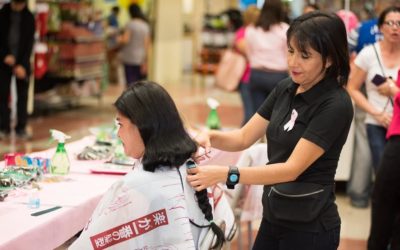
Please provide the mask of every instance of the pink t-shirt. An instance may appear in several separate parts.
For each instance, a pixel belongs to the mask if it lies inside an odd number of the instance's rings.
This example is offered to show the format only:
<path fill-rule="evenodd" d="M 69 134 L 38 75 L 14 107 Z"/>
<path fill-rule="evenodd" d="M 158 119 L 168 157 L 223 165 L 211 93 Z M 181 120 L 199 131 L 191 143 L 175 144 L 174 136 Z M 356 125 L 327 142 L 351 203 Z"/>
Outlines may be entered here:
<path fill-rule="evenodd" d="M 242 39 L 244 39 L 245 35 L 245 27 L 241 27 L 236 31 L 234 40 L 234 44 L 236 44 Z M 246 68 L 241 79 L 241 82 L 247 84 L 249 82 L 250 74 L 250 66 L 248 62 L 246 65 Z"/>
<path fill-rule="evenodd" d="M 272 25 L 268 31 L 264 31 L 261 27 L 249 26 L 247 27 L 245 32 L 246 46 L 246 52 L 251 68 L 261 68 L 279 71 L 285 71 L 288 69 L 287 62 L 287 42 L 286 33 L 290 25 L 282 22 L 279 24 Z"/>

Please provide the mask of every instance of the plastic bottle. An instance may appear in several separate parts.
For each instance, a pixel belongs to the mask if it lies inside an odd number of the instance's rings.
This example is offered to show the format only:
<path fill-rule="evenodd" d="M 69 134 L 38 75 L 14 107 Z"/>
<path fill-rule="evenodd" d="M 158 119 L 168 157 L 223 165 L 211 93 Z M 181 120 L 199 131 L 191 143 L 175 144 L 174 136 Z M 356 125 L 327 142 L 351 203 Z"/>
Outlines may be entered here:
<path fill-rule="evenodd" d="M 30 190 L 28 194 L 28 207 L 34 209 L 38 208 L 40 207 L 40 203 L 39 190 L 38 191 L 35 187 L 34 189 Z"/>
<path fill-rule="evenodd" d="M 69 173 L 70 167 L 70 163 L 67 152 L 66 153 L 65 146 L 65 140 L 70 138 L 71 137 L 57 130 L 50 130 L 53 139 L 57 140 L 58 142 L 57 148 L 55 153 L 51 160 L 51 165 L 50 170 L 51 174 L 58 175 L 65 175 Z"/>
<path fill-rule="evenodd" d="M 217 111 L 217 107 L 219 106 L 219 102 L 217 100 L 210 98 L 208 98 L 207 101 L 209 108 L 210 106 L 210 111 L 207 118 L 206 125 L 209 129 L 219 129 L 221 128 L 221 124 Z"/>
<path fill-rule="evenodd" d="M 217 112 L 216 109 L 211 109 L 208 115 L 206 124 L 209 129 L 220 129 L 220 120 Z"/>

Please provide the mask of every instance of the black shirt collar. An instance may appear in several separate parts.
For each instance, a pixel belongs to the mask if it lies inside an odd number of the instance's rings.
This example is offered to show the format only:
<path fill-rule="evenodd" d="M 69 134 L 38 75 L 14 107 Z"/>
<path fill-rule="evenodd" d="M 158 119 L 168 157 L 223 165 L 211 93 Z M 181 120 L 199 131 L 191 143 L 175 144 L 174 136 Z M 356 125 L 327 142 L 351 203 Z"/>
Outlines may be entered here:
<path fill-rule="evenodd" d="M 305 92 L 298 95 L 302 97 L 306 102 L 310 104 L 315 101 L 324 94 L 338 87 L 339 87 L 338 82 L 333 78 L 325 78 L 320 81 L 320 82 L 316 84 L 310 89 Z M 292 81 L 292 83 L 288 86 L 287 91 L 293 94 L 294 95 L 299 85 Z"/>

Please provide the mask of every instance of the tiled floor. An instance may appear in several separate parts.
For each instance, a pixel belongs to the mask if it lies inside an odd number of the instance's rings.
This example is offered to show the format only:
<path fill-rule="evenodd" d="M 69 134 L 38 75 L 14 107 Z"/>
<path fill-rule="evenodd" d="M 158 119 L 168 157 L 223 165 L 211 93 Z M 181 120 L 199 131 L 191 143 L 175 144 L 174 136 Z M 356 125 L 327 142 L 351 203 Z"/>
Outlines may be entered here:
<path fill-rule="evenodd" d="M 115 115 L 115 111 L 112 105 L 116 98 L 122 91 L 122 86 L 110 85 L 104 94 L 101 102 L 95 99 L 89 98 L 81 101 L 79 107 L 69 108 L 63 111 L 52 112 L 45 116 L 35 116 L 30 118 L 29 125 L 29 129 L 33 134 L 33 140 L 29 142 L 17 141 L 13 136 L 9 139 L 5 141 L 0 141 L 0 158 L 4 153 L 11 152 L 29 152 L 41 150 L 55 145 L 49 142 L 49 129 L 54 128 L 63 131 L 72 136 L 72 139 L 78 139 L 89 133 L 88 128 L 94 126 L 105 124 L 112 124 Z M 228 93 L 214 88 L 210 78 L 203 78 L 191 76 L 185 76 L 181 83 L 172 84 L 165 86 L 174 98 L 183 119 L 188 126 L 195 127 L 204 126 L 208 111 L 206 100 L 207 97 L 213 97 L 222 102 L 218 110 L 223 127 L 237 127 L 241 124 L 242 114 L 241 103 L 238 93 Z M 362 250 L 366 249 L 366 241 L 368 234 L 370 222 L 370 209 L 360 209 L 354 208 L 349 205 L 349 199 L 345 195 L 343 190 L 339 190 L 337 202 L 342 220 L 342 230 L 341 235 L 340 250 Z M 233 242 L 231 249 L 238 249 L 237 242 Z M 257 222 L 255 222 L 253 228 L 253 234 L 255 235 L 257 227 Z M 247 237 L 243 237 L 244 246 L 248 246 Z M 243 235 L 248 235 L 245 231 Z"/>

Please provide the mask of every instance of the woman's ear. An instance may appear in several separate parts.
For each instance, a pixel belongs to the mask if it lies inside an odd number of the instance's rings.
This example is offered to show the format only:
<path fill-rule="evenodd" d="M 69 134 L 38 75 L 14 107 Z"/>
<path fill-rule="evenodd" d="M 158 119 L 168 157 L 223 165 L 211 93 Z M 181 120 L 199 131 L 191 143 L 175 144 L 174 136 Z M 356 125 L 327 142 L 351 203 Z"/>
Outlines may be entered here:
<path fill-rule="evenodd" d="M 325 65 L 325 69 L 329 68 L 332 64 L 332 61 L 330 57 L 328 57 Z"/>

